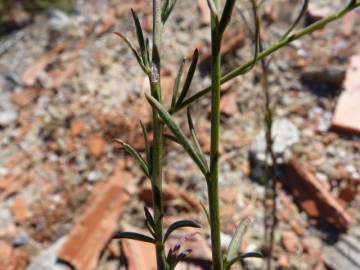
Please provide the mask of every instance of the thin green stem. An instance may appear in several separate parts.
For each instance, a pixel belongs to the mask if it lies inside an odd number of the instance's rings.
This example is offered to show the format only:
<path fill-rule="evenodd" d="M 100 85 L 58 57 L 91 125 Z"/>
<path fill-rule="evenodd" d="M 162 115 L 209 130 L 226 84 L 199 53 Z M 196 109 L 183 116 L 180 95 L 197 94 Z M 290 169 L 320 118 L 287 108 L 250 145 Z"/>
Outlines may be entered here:
<path fill-rule="evenodd" d="M 166 270 L 167 266 L 165 258 L 163 240 L 163 227 L 162 216 L 163 212 L 162 193 L 162 174 L 163 152 L 163 125 L 156 110 L 153 108 L 153 126 L 154 138 L 152 148 L 152 159 L 151 172 L 152 192 L 153 198 L 154 218 L 156 227 L 155 230 L 155 243 L 156 247 L 157 269 L 160 270 Z M 161 65 L 160 58 L 160 52 L 162 29 L 160 0 L 153 0 L 153 44 L 151 73 L 149 77 L 151 89 L 151 95 L 161 103 L 160 69 Z"/>
<path fill-rule="evenodd" d="M 216 17 L 212 14 L 211 27 L 212 50 L 211 71 L 212 84 L 211 87 L 211 138 L 210 161 L 210 172 L 209 179 L 207 180 L 209 204 L 211 235 L 212 257 L 214 270 L 223 270 L 223 263 L 221 247 L 220 230 L 219 198 L 219 151 L 220 129 L 220 89 L 221 67 L 221 55 L 220 51 L 221 47 L 221 35 L 219 31 L 219 23 Z M 214 0 L 215 5 L 218 5 L 218 1 Z"/>
<path fill-rule="evenodd" d="M 256 62 L 258 62 L 270 55 L 281 48 L 302 37 L 322 28 L 328 24 L 342 17 L 349 12 L 355 8 L 359 7 L 359 4 L 350 4 L 340 11 L 336 13 L 314 23 L 305 28 L 294 33 L 290 35 L 285 38 L 281 39 L 275 44 L 261 52 L 256 59 Z M 254 64 L 254 60 L 251 60 L 246 63 L 233 70 L 221 77 L 220 83 L 223 84 L 241 75 L 246 73 L 251 70 L 250 67 Z M 194 95 L 187 99 L 181 104 L 174 109 L 170 111 L 172 114 L 176 112 L 181 110 L 202 97 L 211 92 L 211 86 L 200 91 Z"/>

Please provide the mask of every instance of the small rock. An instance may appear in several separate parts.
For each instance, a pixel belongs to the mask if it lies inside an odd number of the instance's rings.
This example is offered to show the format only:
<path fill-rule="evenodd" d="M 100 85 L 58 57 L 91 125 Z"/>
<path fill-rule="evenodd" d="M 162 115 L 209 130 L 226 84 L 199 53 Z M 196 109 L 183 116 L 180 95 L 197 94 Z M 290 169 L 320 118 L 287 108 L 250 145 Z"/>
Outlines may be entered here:
<path fill-rule="evenodd" d="M 87 179 L 90 182 L 94 182 L 98 181 L 101 177 L 101 173 L 100 173 L 97 171 L 94 170 L 92 171 L 88 174 Z"/>
<path fill-rule="evenodd" d="M 17 120 L 17 116 L 18 116 L 17 112 L 13 110 L 5 110 L 0 112 L 0 126 L 7 126 L 13 123 Z"/>
<path fill-rule="evenodd" d="M 50 31 L 56 32 L 59 33 L 64 32 L 64 31 L 69 24 L 70 20 L 67 14 L 60 10 L 54 9 L 49 11 L 50 19 L 50 21 L 48 25 Z"/>
<path fill-rule="evenodd" d="M 17 247 L 27 245 L 29 242 L 29 237 L 26 231 L 22 230 L 21 230 L 17 236 L 13 239 L 12 244 L 13 246 Z"/>
<path fill-rule="evenodd" d="M 288 120 L 284 118 L 285 119 L 280 119 L 276 120 L 273 124 L 272 130 L 273 148 L 274 153 L 278 155 L 284 153 L 286 149 L 299 141 L 300 134 L 298 129 L 293 123 Z M 255 153 L 264 160 L 265 158 L 266 145 L 265 136 L 265 131 L 261 131 L 256 137 L 254 141 L 252 142 L 251 147 L 251 152 Z"/>
<path fill-rule="evenodd" d="M 55 243 L 45 250 L 38 255 L 27 268 L 27 270 L 64 270 L 68 268 L 62 265 L 58 264 L 57 263 L 57 258 L 58 252 L 61 247 L 65 241 L 66 237 L 63 237 L 56 241 Z"/>

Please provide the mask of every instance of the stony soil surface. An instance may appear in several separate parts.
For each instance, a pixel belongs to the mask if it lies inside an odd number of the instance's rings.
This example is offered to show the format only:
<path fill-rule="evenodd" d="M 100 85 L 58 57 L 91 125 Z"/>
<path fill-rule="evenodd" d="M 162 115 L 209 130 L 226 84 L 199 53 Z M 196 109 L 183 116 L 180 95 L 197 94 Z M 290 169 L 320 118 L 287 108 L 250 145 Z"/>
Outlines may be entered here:
<path fill-rule="evenodd" d="M 69 15 L 57 10 L 36 16 L 33 24 L 2 38 L 0 49 L 0 253 L 10 252 L 9 259 L 0 260 L 0 269 L 64 269 L 55 262 L 62 245 L 81 218 L 95 208 L 112 174 L 120 170 L 130 171 L 131 176 L 123 180 L 123 189 L 130 198 L 107 225 L 122 228 L 144 229 L 143 205 L 149 203 L 148 182 L 132 160 L 113 142 L 113 138 L 120 137 L 142 151 L 144 147 L 139 123 L 141 119 L 151 131 L 151 113 L 143 95 L 148 89 L 147 82 L 131 53 L 111 31 L 120 31 L 135 39 L 129 11 L 131 6 L 138 10 L 148 36 L 151 31 L 150 1 L 93 0 L 79 2 L 77 10 Z M 280 160 L 285 168 L 289 159 L 297 160 L 318 179 L 329 196 L 350 215 L 353 222 L 346 231 L 336 230 L 336 222 L 329 221 L 322 210 L 315 207 L 316 199 L 310 197 L 307 204 L 300 200 L 288 185 L 291 181 L 284 168 L 278 190 L 278 226 L 275 234 L 274 269 L 359 269 L 360 263 L 358 256 L 360 229 L 358 225 L 360 200 L 357 189 L 360 179 L 360 137 L 353 133 L 343 133 L 331 128 L 332 119 L 351 57 L 359 53 L 360 17 L 354 14 L 285 47 L 271 58 L 269 79 L 275 122 L 279 122 L 276 145 Z M 261 250 L 263 246 L 264 188 L 259 179 L 263 145 L 261 134 L 263 127 L 264 96 L 260 83 L 261 70 L 257 65 L 254 70 L 224 86 L 222 94 L 221 193 L 221 212 L 224 247 L 226 247 L 237 224 L 245 217 L 251 218 L 252 224 L 243 241 L 242 250 Z M 166 148 L 164 173 L 168 198 L 165 211 L 166 222 L 182 217 L 192 218 L 203 225 L 197 240 L 190 243 L 194 255 L 178 269 L 209 269 L 208 226 L 198 200 L 206 201 L 206 185 L 193 163 L 176 144 L 168 142 Z M 174 78 L 182 56 L 190 57 L 194 48 L 199 48 L 202 60 L 191 89 L 191 94 L 209 85 L 207 54 L 209 50 L 209 27 L 203 23 L 195 1 L 183 0 L 178 3 L 164 33 L 163 58 L 163 84 L 165 100 L 169 101 Z M 226 45 L 234 41 L 236 45 L 224 54 L 224 70 L 228 71 L 253 57 L 250 32 L 239 11 L 251 22 L 248 5 L 241 0 L 226 39 Z M 266 46 L 277 40 L 299 8 L 300 1 L 266 1 L 264 5 L 264 37 Z M 144 252 L 148 247 L 135 246 L 127 241 L 120 252 L 117 245 L 107 247 L 96 262 L 96 269 L 127 269 L 118 265 L 136 256 L 131 252 Z M 201 144 L 205 152 L 209 152 L 209 99 L 205 98 L 191 106 Z M 309 13 L 314 17 L 333 12 L 341 7 L 342 1 L 324 1 L 311 5 Z M 243 269 L 262 269 L 263 260 L 255 259 L 244 262 Z M 176 118 L 182 127 L 187 130 L 186 114 L 182 110 Z"/>

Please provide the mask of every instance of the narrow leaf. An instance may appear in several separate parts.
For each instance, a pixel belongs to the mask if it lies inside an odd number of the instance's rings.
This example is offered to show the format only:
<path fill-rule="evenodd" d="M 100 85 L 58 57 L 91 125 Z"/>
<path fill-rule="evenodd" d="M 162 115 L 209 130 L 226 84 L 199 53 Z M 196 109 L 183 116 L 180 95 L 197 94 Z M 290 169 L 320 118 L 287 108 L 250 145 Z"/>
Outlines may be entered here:
<path fill-rule="evenodd" d="M 224 33 L 224 32 L 230 21 L 235 4 L 236 0 L 227 0 L 224 7 L 223 13 L 222 13 L 219 25 L 219 30 L 221 34 Z"/>
<path fill-rule="evenodd" d="M 141 25 L 139 19 L 137 15 L 133 9 L 131 9 L 132 14 L 136 30 L 138 40 L 143 62 L 145 67 L 149 68 L 149 62 L 147 56 L 148 55 L 147 48 L 144 37 Z"/>
<path fill-rule="evenodd" d="M 199 225 L 193 221 L 189 220 L 181 220 L 176 222 L 175 222 L 169 226 L 169 227 L 166 232 L 164 236 L 164 242 L 166 241 L 170 234 L 174 231 L 179 228 L 186 227 L 200 228 L 200 225 Z"/>
<path fill-rule="evenodd" d="M 147 94 L 145 94 L 147 99 L 152 106 L 154 108 L 157 110 L 160 116 L 172 132 L 184 149 L 194 161 L 205 176 L 208 174 L 207 168 L 203 166 L 201 159 L 194 149 L 193 148 L 188 140 L 184 134 L 178 126 L 173 120 L 171 116 L 156 99 L 151 96 Z"/>
<path fill-rule="evenodd" d="M 181 145 L 177 138 L 171 134 L 165 133 L 164 136 L 165 138 L 174 142 L 180 145 Z"/>
<path fill-rule="evenodd" d="M 207 0 L 208 5 L 212 15 L 213 16 L 217 17 L 218 16 L 217 12 L 217 8 L 215 4 L 214 0 Z"/>
<path fill-rule="evenodd" d="M 282 40 L 284 39 L 293 31 L 300 21 L 304 16 L 308 8 L 309 0 L 304 0 L 303 4 L 299 13 L 296 19 L 295 20 L 285 33 L 281 38 L 280 40 Z"/>
<path fill-rule="evenodd" d="M 146 128 L 142 122 L 141 120 L 140 123 L 142 129 L 144 140 L 145 145 L 146 159 L 148 164 L 152 164 L 150 162 L 150 151 L 149 147 L 148 136 Z"/>
<path fill-rule="evenodd" d="M 178 94 L 178 92 L 182 75 L 183 71 L 183 69 L 185 62 L 185 58 L 184 58 L 181 63 L 176 77 L 175 83 L 173 88 L 173 92 L 171 105 L 171 109 L 175 108 L 176 101 Z"/>
<path fill-rule="evenodd" d="M 231 269 L 231 267 L 234 263 L 239 262 L 240 262 L 244 259 L 249 258 L 263 258 L 263 255 L 259 252 L 249 252 L 237 256 L 230 261 L 226 263 L 226 268 L 224 269 Z"/>
<path fill-rule="evenodd" d="M 177 1 L 178 0 L 172 0 L 170 4 L 170 2 L 169 0 L 165 0 L 165 2 L 163 6 L 162 11 L 161 17 L 163 24 L 165 24 L 175 5 Z"/>
<path fill-rule="evenodd" d="M 203 163 L 204 167 L 208 168 L 207 169 L 207 170 L 209 169 L 208 166 L 205 156 L 202 150 L 198 139 L 196 134 L 192 119 L 191 114 L 190 107 L 187 107 L 187 113 L 188 123 L 191 134 L 193 140 L 195 145 L 195 149 L 199 155 Z"/>
<path fill-rule="evenodd" d="M 237 228 L 229 245 L 226 257 L 226 261 L 229 262 L 230 262 L 235 258 L 236 258 L 241 244 L 242 238 L 245 232 L 251 221 L 247 218 L 246 218 L 242 220 Z"/>
<path fill-rule="evenodd" d="M 203 210 L 204 211 L 207 218 L 208 223 L 210 224 L 211 223 L 210 220 L 210 216 L 208 211 L 206 207 L 202 201 L 200 201 L 200 204 Z"/>
<path fill-rule="evenodd" d="M 146 219 L 149 223 L 149 224 L 152 228 L 154 231 L 156 227 L 155 222 L 150 212 L 147 208 L 148 207 L 144 207 L 144 211 L 145 213 Z"/>
<path fill-rule="evenodd" d="M 258 56 L 260 47 L 260 18 L 258 14 L 258 9 L 256 5 L 256 1 L 254 0 L 250 0 L 252 7 L 253 14 L 255 25 L 254 45 L 254 55 L 253 60 L 251 63 L 244 72 L 245 73 L 252 69 L 254 67 L 258 60 Z"/>
<path fill-rule="evenodd" d="M 151 234 L 154 238 L 155 236 L 155 231 L 151 226 L 148 221 L 147 219 L 145 222 L 145 224 L 148 230 Z"/>
<path fill-rule="evenodd" d="M 121 38 L 128 46 L 130 48 L 139 64 L 142 69 L 145 73 L 148 73 L 147 69 L 144 65 L 142 60 L 135 47 L 131 42 L 126 36 L 119 32 L 114 32 L 114 34 Z"/>
<path fill-rule="evenodd" d="M 123 238 L 135 240 L 145 242 L 151 243 L 155 243 L 155 241 L 154 239 L 150 237 L 139 233 L 131 232 L 117 232 L 112 235 L 112 239 L 119 239 Z"/>
<path fill-rule="evenodd" d="M 123 146 L 126 152 L 130 154 L 139 164 L 146 176 L 150 177 L 149 168 L 147 163 L 140 154 L 140 153 L 131 146 L 120 139 L 115 139 L 115 141 Z"/>
<path fill-rule="evenodd" d="M 182 103 L 186 96 L 190 88 L 190 87 L 194 74 L 195 73 L 199 54 L 198 49 L 194 49 L 196 50 L 194 51 L 191 64 L 189 68 L 185 82 L 179 97 L 176 103 L 176 107 Z"/>

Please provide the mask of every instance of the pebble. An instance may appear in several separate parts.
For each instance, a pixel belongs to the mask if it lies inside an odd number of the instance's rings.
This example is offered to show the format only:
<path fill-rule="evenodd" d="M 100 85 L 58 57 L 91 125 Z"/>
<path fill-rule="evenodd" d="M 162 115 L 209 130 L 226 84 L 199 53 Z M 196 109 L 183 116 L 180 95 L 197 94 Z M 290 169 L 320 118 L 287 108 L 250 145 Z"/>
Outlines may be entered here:
<path fill-rule="evenodd" d="M 22 230 L 21 230 L 17 236 L 13 239 L 12 244 L 12 245 L 16 247 L 23 246 L 27 245 L 29 242 L 29 237 L 26 231 Z"/>
<path fill-rule="evenodd" d="M 17 120 L 17 116 L 18 116 L 17 112 L 13 110 L 5 110 L 0 112 L 0 126 L 7 126 L 13 123 Z"/>
<path fill-rule="evenodd" d="M 88 174 L 87 179 L 90 182 L 95 182 L 99 180 L 100 180 L 101 176 L 101 173 L 97 172 L 99 171 L 94 170 L 92 171 Z"/>
<path fill-rule="evenodd" d="M 57 254 L 59 250 L 67 238 L 63 237 L 58 240 L 52 245 L 48 248 L 40 253 L 27 268 L 27 270 L 64 270 L 68 268 L 64 266 L 57 263 Z"/>

